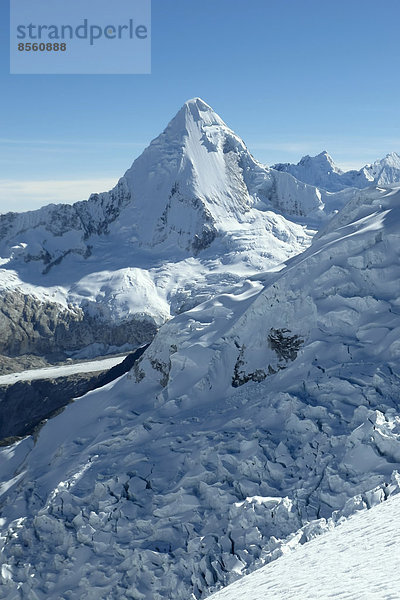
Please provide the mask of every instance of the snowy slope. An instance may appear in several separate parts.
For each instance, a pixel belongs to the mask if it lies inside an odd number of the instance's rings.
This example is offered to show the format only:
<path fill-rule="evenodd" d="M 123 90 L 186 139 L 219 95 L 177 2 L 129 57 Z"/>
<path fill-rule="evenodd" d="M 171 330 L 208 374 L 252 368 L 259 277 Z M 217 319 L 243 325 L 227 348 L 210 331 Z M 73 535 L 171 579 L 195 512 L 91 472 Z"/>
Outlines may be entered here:
<path fill-rule="evenodd" d="M 172 315 L 191 307 L 214 294 L 228 289 L 242 278 L 275 266 L 305 249 L 310 243 L 312 232 L 352 196 L 352 192 L 330 195 L 295 179 L 290 175 L 264 167 L 253 158 L 242 141 L 205 102 L 199 99 L 187 101 L 161 135 L 154 140 L 110 192 L 91 196 L 88 201 L 69 205 L 52 205 L 33 212 L 0 214 L 0 288 L 4 293 L 16 290 L 40 301 L 58 303 L 58 311 L 65 310 L 67 321 L 77 319 L 72 310 L 78 310 L 85 324 L 90 318 L 109 324 L 147 321 L 157 327 Z M 103 347 L 107 344 L 99 331 L 94 340 Z M 23 339 L 19 352 L 26 351 L 27 341 Z M 2 337 L 16 338 L 11 330 Z M 70 347 L 75 350 L 80 346 L 71 342 Z M 120 329 L 121 345 L 130 340 L 124 340 Z"/>
<path fill-rule="evenodd" d="M 384 500 L 399 478 L 393 471 L 400 468 L 400 420 L 398 403 L 400 335 L 399 276 L 400 188 L 362 191 L 342 210 L 304 253 L 292 259 L 284 270 L 245 280 L 231 293 L 222 294 L 167 322 L 130 374 L 78 400 L 41 429 L 35 440 L 30 437 L 0 452 L 2 569 L 4 597 L 14 600 L 21 592 L 23 598 L 132 598 L 154 600 L 201 598 L 310 538 L 326 528 L 326 520 L 338 509 L 343 517 Z"/>
<path fill-rule="evenodd" d="M 398 533 L 398 524 L 400 520 L 400 495 L 395 496 L 368 511 L 363 510 L 321 537 L 312 540 L 302 547 L 219 592 L 211 596 L 212 600 L 264 600 L 272 596 L 276 600 L 316 600 L 332 598 L 337 600 L 384 599 L 397 599 L 400 595 L 400 573 L 398 567 L 398 561 L 400 554 L 400 541 Z"/>
<path fill-rule="evenodd" d="M 344 172 L 336 166 L 333 160 L 327 152 L 325 151 L 313 157 L 305 156 L 300 160 L 298 164 L 282 163 L 275 164 L 272 168 L 282 172 L 286 172 L 292 174 L 295 178 L 308 184 L 313 185 L 330 192 L 337 192 L 344 189 L 353 187 L 361 189 L 373 185 L 390 185 L 396 183 L 400 183 L 400 156 L 394 152 L 388 154 L 383 158 L 365 166 L 359 170 L 353 170 Z"/>

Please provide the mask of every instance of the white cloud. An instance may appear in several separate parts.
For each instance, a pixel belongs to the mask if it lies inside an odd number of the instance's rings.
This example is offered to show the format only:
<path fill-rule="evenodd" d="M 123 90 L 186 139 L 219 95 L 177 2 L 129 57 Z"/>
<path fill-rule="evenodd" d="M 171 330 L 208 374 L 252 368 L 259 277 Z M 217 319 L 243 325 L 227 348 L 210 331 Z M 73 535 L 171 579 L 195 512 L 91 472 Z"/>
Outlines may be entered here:
<path fill-rule="evenodd" d="M 33 210 L 50 203 L 72 203 L 79 200 L 85 200 L 93 193 L 107 191 L 116 185 L 119 177 L 108 177 L 106 178 L 63 180 L 45 180 L 39 181 L 35 180 L 19 181 L 7 179 L 0 179 L 0 213 L 10 212 L 8 211 L 19 212 Z"/>

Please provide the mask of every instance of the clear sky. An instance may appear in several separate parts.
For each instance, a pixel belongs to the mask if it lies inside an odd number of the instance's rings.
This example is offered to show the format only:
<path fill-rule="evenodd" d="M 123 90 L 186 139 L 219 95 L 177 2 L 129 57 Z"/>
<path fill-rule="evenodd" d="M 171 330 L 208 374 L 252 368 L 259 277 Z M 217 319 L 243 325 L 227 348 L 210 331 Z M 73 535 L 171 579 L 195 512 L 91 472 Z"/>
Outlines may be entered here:
<path fill-rule="evenodd" d="M 242 137 L 256 158 L 265 163 L 296 162 L 305 154 L 315 154 L 326 149 L 341 167 L 359 167 L 392 151 L 400 152 L 399 0 L 200 0 L 152 0 L 152 75 L 9 75 L 8 1 L 1 0 L 0 110 L 0 211 L 29 209 L 49 202 L 72 201 L 87 198 L 90 192 L 103 191 L 115 183 L 145 146 L 159 133 L 187 99 L 200 95 Z"/>

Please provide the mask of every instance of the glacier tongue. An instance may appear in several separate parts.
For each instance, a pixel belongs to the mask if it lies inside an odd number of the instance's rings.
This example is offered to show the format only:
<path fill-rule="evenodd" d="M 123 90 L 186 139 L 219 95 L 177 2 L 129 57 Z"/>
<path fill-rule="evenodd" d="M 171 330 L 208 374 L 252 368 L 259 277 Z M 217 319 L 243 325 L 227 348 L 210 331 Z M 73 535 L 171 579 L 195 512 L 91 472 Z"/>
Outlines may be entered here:
<path fill-rule="evenodd" d="M 330 517 L 335 510 L 367 507 L 383 499 L 393 470 L 400 467 L 400 421 L 398 410 L 400 312 L 398 295 L 399 263 L 400 189 L 380 189 L 360 192 L 303 254 L 292 259 L 284 270 L 253 278 L 169 321 L 160 331 L 133 371 L 118 381 L 75 402 L 38 432 L 35 440 L 28 438 L 0 452 L 3 588 L 11 599 L 19 588 L 28 598 L 68 597 L 101 597 L 187 600 L 192 593 L 198 599 L 277 555 L 294 533 L 303 529 L 310 520 Z"/>

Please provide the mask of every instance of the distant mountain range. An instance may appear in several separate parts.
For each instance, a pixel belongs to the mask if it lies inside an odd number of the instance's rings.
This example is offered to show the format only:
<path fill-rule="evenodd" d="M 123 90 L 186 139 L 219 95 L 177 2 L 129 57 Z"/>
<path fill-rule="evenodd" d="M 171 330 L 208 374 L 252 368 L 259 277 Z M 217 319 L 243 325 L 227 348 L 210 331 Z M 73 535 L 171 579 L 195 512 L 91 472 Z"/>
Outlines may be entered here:
<path fill-rule="evenodd" d="M 334 162 L 330 155 L 325 150 L 319 154 L 313 157 L 305 156 L 296 164 L 284 163 L 279 163 L 272 166 L 273 169 L 293 175 L 296 179 L 331 192 L 336 192 L 348 188 L 353 187 L 361 189 L 370 186 L 390 185 L 396 183 L 400 183 L 400 155 L 394 152 L 388 154 L 382 159 L 377 161 L 372 164 L 368 164 L 359 170 L 342 171 Z"/>

